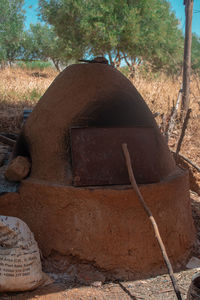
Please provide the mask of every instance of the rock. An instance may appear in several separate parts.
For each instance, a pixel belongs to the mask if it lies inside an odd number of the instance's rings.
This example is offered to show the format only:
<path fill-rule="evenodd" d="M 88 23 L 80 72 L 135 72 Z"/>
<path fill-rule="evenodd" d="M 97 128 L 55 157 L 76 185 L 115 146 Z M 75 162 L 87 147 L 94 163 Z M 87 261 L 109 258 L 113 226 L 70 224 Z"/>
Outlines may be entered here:
<path fill-rule="evenodd" d="M 102 282 L 100 281 L 94 281 L 91 285 L 94 287 L 101 287 L 102 286 Z"/>
<path fill-rule="evenodd" d="M 200 268 L 200 259 L 196 257 L 192 257 L 187 264 L 186 267 L 187 268 L 189 269 Z"/>
<path fill-rule="evenodd" d="M 96 285 L 100 286 L 104 283 L 106 279 L 103 273 L 100 272 L 93 267 L 89 265 L 79 265 L 79 269 L 77 273 L 77 279 L 79 283 L 86 285 L 92 285 L 96 286 Z"/>
<path fill-rule="evenodd" d="M 1 153 L 0 151 L 0 168 L 3 164 L 5 159 L 5 153 Z"/>
<path fill-rule="evenodd" d="M 31 166 L 31 164 L 28 158 L 26 157 L 21 156 L 17 156 L 16 158 L 12 160 L 7 169 L 6 168 L 5 176 L 8 181 L 12 181 L 16 182 L 20 181 L 25 178 L 29 174 Z"/>

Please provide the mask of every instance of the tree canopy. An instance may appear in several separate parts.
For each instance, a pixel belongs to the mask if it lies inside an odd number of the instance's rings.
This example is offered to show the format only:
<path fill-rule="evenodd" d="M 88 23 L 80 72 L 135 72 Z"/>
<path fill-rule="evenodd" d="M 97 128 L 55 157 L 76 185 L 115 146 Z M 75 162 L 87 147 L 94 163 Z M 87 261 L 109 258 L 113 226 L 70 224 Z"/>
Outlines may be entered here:
<path fill-rule="evenodd" d="M 199 37 L 195 34 L 193 34 L 192 37 L 192 52 L 191 59 L 192 69 L 196 72 L 200 74 L 200 37 Z"/>
<path fill-rule="evenodd" d="M 181 32 L 178 27 L 178 21 L 170 9 L 169 3 L 165 0 L 118 0 L 114 1 L 102 0 L 40 0 L 39 2 L 41 15 L 44 20 L 53 26 L 58 36 L 65 41 L 66 45 L 73 51 L 74 58 L 91 55 L 108 55 L 111 64 L 119 65 L 123 57 L 131 68 L 141 63 L 148 63 L 154 68 L 158 69 L 170 67 L 174 66 L 174 61 L 180 62 L 183 46 L 183 37 Z"/>
<path fill-rule="evenodd" d="M 179 22 L 171 10 L 168 0 L 39 0 L 39 12 L 41 20 L 46 24 L 31 24 L 29 29 L 25 31 L 24 27 L 25 13 L 23 9 L 24 0 L 0 0 L 0 64 L 6 62 L 13 63 L 16 59 L 31 60 L 47 60 L 51 59 L 58 70 L 61 64 L 66 66 L 69 62 L 84 58 L 87 59 L 94 56 L 106 56 L 114 66 L 119 67 L 122 61 L 126 63 L 133 75 L 138 66 L 141 66 L 153 70 L 163 70 L 168 73 L 175 73 L 181 69 L 183 54 L 183 35 L 179 27 Z M 200 67 L 199 59 L 200 41 L 198 36 L 193 35 L 192 48 L 192 66 L 193 70 L 199 71 Z"/>
<path fill-rule="evenodd" d="M 13 62 L 20 54 L 22 37 L 23 36 L 24 22 L 24 12 L 22 8 L 25 0 L 1 0 L 0 3 L 0 63 L 5 61 L 9 61 L 9 63 Z"/>
<path fill-rule="evenodd" d="M 66 65 L 71 58 L 71 52 L 67 48 L 63 40 L 58 37 L 55 32 L 53 28 L 52 28 L 46 24 L 43 25 L 39 23 L 35 24 L 36 25 L 31 24 L 29 30 L 24 33 L 24 39 L 22 44 L 23 46 L 23 58 L 26 60 L 37 60 L 39 59 L 44 60 L 51 59 L 54 65 L 59 72 L 60 70 L 60 64 L 64 64 Z"/>

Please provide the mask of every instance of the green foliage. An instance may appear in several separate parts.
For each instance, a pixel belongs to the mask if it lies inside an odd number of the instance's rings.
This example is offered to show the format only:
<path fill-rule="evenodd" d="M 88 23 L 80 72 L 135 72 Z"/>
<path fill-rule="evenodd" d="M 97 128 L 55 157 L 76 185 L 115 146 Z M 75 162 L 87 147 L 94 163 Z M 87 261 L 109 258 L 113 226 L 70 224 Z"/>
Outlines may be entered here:
<path fill-rule="evenodd" d="M 82 25 L 82 22 L 84 22 L 84 16 L 87 12 L 86 7 L 86 1 L 82 0 L 50 0 L 52 1 L 39 0 L 40 12 L 42 15 L 43 20 L 47 22 L 52 25 L 54 29 L 57 36 L 62 39 L 63 44 L 65 45 L 68 59 L 77 59 L 82 58 L 84 54 L 87 46 L 87 41 L 85 40 L 86 34 L 85 30 Z"/>
<path fill-rule="evenodd" d="M 192 49 L 191 58 L 192 70 L 200 74 L 200 37 L 196 36 L 198 35 L 193 34 L 192 37 Z"/>
<path fill-rule="evenodd" d="M 124 67 L 120 67 L 119 69 L 122 74 L 127 77 L 129 76 L 129 70 L 128 66 L 122 66 Z"/>
<path fill-rule="evenodd" d="M 20 55 L 21 45 L 21 41 L 23 33 L 24 19 L 24 12 L 22 8 L 24 0 L 1 0 L 0 3 L 0 63 L 3 65 L 7 60 L 11 64 L 16 58 L 16 57 Z"/>
<path fill-rule="evenodd" d="M 146 1 L 140 13 L 140 31 L 141 33 L 139 37 L 139 51 L 142 55 L 142 60 L 149 62 L 156 71 L 160 69 L 171 70 L 177 69 L 180 64 L 182 60 L 183 50 L 183 36 L 181 30 L 178 29 L 178 21 L 175 16 L 170 10 L 170 7 L 168 2 L 164 0 L 150 0 Z"/>
<path fill-rule="evenodd" d="M 178 21 L 173 13 L 167 0 L 39 0 L 39 7 L 41 18 L 48 23 L 44 25 L 40 24 L 31 25 L 29 31 L 23 31 L 24 13 L 22 9 L 24 0 L 0 0 L 0 64 L 3 65 L 7 60 L 10 64 L 16 59 L 20 59 L 32 61 L 47 61 L 51 60 L 58 71 L 61 65 L 67 65 L 69 62 L 84 58 L 96 56 L 106 56 L 114 66 L 120 67 L 122 61 L 126 62 L 129 72 L 131 71 L 133 76 L 138 67 L 145 73 L 149 70 L 157 72 L 161 70 L 170 73 L 175 73 L 181 69 L 183 53 L 183 36 L 178 26 Z M 193 36 L 192 57 L 193 70 L 200 70 L 200 61 L 199 56 L 200 42 L 198 36 Z M 26 68 L 32 68 L 32 65 L 28 66 L 26 63 Z M 43 67 L 39 65 L 39 70 Z"/>
<path fill-rule="evenodd" d="M 118 67 L 124 58 L 130 70 L 134 71 L 137 65 L 147 63 L 156 70 L 161 69 L 170 70 L 175 69 L 179 66 L 183 50 L 183 37 L 181 32 L 178 28 L 178 21 L 175 16 L 170 10 L 169 3 L 165 0 L 117 0 L 113 1 L 103 0 L 39 0 L 41 17 L 54 27 L 57 34 L 63 41 L 75 59 L 85 56 L 107 55 L 111 63 Z"/>
<path fill-rule="evenodd" d="M 53 67 L 51 66 L 53 65 L 49 62 L 43 61 L 18 61 L 16 65 L 22 69 L 33 70 L 38 70 L 42 71 L 46 69 L 47 68 Z"/>
<path fill-rule="evenodd" d="M 71 54 L 65 43 L 56 34 L 53 28 L 47 25 L 43 25 L 39 23 L 35 25 L 31 24 L 30 26 L 30 30 L 24 33 L 23 47 L 24 51 L 23 55 L 25 60 L 32 60 L 39 59 L 44 60 L 51 59 L 55 66 L 59 72 L 59 65 L 63 63 L 67 63 L 71 58 Z"/>
<path fill-rule="evenodd" d="M 37 91 L 38 90 L 34 88 L 30 93 L 30 97 L 29 95 L 31 101 L 37 101 L 39 99 L 41 99 L 39 98 L 43 95 L 41 93 Z"/>

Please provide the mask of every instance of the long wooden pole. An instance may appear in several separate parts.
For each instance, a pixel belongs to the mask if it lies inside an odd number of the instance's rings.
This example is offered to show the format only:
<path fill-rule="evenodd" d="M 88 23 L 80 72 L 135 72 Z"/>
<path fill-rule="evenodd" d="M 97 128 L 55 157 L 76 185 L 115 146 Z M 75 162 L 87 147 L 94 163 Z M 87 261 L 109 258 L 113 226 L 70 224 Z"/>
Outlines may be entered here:
<path fill-rule="evenodd" d="M 130 156 L 128 149 L 127 144 L 123 143 L 122 146 L 123 151 L 125 158 L 128 171 L 129 177 L 131 184 L 137 195 L 140 202 L 148 216 L 152 225 L 155 235 L 156 238 L 160 247 L 164 260 L 167 267 L 172 284 L 178 300 L 182 300 L 181 294 L 180 292 L 174 276 L 172 266 L 170 262 L 163 242 L 161 238 L 157 224 L 153 216 L 151 211 L 145 202 L 145 201 L 138 187 L 133 173 Z"/>
<path fill-rule="evenodd" d="M 190 86 L 190 82 L 191 62 L 191 55 L 192 35 L 192 26 L 193 6 L 193 0 L 184 0 L 185 10 L 185 20 L 186 18 L 185 25 L 185 33 L 184 52 L 183 73 L 183 92 L 181 110 L 182 108 L 182 116 L 184 119 L 184 115 L 187 111 L 189 107 L 190 99 L 189 100 Z"/>

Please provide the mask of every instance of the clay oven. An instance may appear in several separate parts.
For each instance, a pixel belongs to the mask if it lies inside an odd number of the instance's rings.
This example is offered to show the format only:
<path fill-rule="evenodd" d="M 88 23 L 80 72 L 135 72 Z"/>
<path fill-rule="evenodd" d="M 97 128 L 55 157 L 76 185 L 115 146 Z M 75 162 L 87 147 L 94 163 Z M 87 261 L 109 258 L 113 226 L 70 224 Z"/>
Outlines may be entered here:
<path fill-rule="evenodd" d="M 40 100 L 27 121 L 19 138 L 14 155 L 28 156 L 33 164 L 29 177 L 21 183 L 18 193 L 1 197 L 1 214 L 11 214 L 20 217 L 28 224 L 35 235 L 44 256 L 48 257 L 54 253 L 69 257 L 75 257 L 111 274 L 118 278 L 136 278 L 162 270 L 163 260 L 147 217 L 139 203 L 135 193 L 130 187 L 121 145 L 125 141 L 128 145 L 135 174 L 143 195 L 154 214 L 158 224 L 169 255 L 174 265 L 184 261 L 189 253 L 194 240 L 194 229 L 192 221 L 189 197 L 188 177 L 187 172 L 177 167 L 161 134 L 152 114 L 139 93 L 127 78 L 109 65 L 97 63 L 72 65 L 64 70 L 54 81 Z"/>

